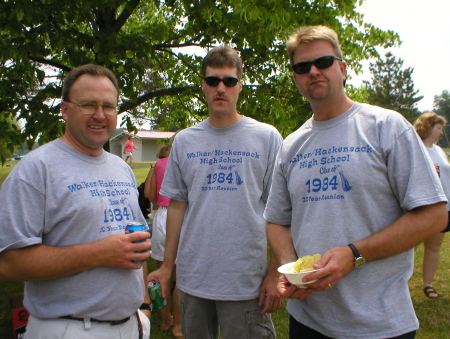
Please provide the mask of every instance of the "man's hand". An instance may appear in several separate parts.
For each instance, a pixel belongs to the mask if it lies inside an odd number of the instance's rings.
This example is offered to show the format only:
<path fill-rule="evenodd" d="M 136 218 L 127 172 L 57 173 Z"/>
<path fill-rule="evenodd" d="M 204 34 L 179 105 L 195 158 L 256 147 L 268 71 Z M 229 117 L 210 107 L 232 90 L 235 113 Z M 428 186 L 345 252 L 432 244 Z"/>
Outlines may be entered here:
<path fill-rule="evenodd" d="M 152 242 L 144 241 L 150 237 L 148 232 L 139 231 L 129 234 L 114 234 L 97 241 L 89 243 L 65 246 L 52 246 L 43 244 L 39 244 L 18 249 L 3 251 L 0 255 L 0 279 L 9 280 L 32 281 L 40 281 L 59 278 L 97 267 L 103 266 L 112 267 L 118 267 L 130 269 L 140 269 L 151 254 L 149 250 Z M 139 240 L 145 240 L 138 243 L 132 243 Z M 144 261 L 135 263 L 131 260 Z M 145 251 L 141 253 L 136 253 L 136 251 Z"/>
<path fill-rule="evenodd" d="M 345 276 L 353 270 L 354 255 L 348 246 L 334 248 L 326 252 L 318 262 L 313 265 L 313 269 L 320 269 L 319 271 L 313 272 L 305 276 L 302 280 L 305 282 L 313 280 L 318 280 L 305 286 L 305 288 L 298 288 L 290 283 L 284 275 L 280 277 L 277 288 L 282 297 L 294 299 L 304 299 L 310 297 L 313 292 L 323 291 L 327 290 L 336 284 Z"/>
<path fill-rule="evenodd" d="M 317 279 L 319 280 L 307 286 L 309 287 L 307 288 L 318 291 L 323 291 L 328 289 L 335 285 L 345 276 L 351 272 L 354 268 L 354 256 L 352 250 L 347 246 L 333 248 L 326 252 L 322 257 L 313 267 L 320 270 L 311 274 L 306 276 L 303 280 L 305 281 Z"/>
<path fill-rule="evenodd" d="M 268 313 L 272 313 L 278 310 L 282 306 L 283 299 L 280 295 L 277 290 L 278 275 L 275 273 L 269 273 L 264 280 L 260 290 L 259 301 L 259 305 L 260 307 L 264 305 L 264 307 L 261 313 L 262 314 Z"/>
<path fill-rule="evenodd" d="M 290 283 L 284 275 L 281 275 L 278 280 L 277 289 L 279 293 L 283 298 L 296 299 L 304 299 L 310 297 L 313 291 L 309 289 L 305 288 L 298 288 L 294 285 Z"/>
<path fill-rule="evenodd" d="M 129 234 L 117 234 L 106 237 L 98 241 L 98 245 L 99 251 L 96 259 L 101 263 L 97 266 L 119 267 L 133 269 L 141 268 L 145 262 L 151 255 L 151 242 L 146 240 L 151 237 L 150 236 L 149 232 L 140 231 Z"/>
<path fill-rule="evenodd" d="M 171 288 L 170 289 L 170 284 L 172 272 L 172 270 L 163 264 L 160 268 L 148 274 L 147 279 L 148 282 L 155 281 L 159 282 L 161 286 L 161 291 L 162 297 L 166 299 L 169 297 Z"/>
<path fill-rule="evenodd" d="M 325 253 L 319 261 L 313 265 L 313 269 L 321 269 L 307 275 L 303 278 L 303 282 L 314 280 L 318 280 L 305 286 L 309 292 L 320 291 L 325 291 L 338 283 L 341 279 L 353 270 L 354 266 L 353 264 L 354 258 L 352 251 L 347 245 L 346 246 L 333 248 Z M 305 294 L 303 293 L 295 293 L 296 297 L 304 298 Z M 290 290 L 284 293 L 294 293 L 291 288 Z M 289 288 L 286 284 L 286 290 Z"/>

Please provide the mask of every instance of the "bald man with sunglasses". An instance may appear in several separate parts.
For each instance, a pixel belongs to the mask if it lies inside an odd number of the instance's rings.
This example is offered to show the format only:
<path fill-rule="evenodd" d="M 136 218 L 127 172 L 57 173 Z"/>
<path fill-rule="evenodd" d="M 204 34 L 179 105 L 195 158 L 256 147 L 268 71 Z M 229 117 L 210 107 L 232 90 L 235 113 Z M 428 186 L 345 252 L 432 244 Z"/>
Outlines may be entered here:
<path fill-rule="evenodd" d="M 177 283 L 180 293 L 182 332 L 186 339 L 218 339 L 219 328 L 223 339 L 255 338 L 275 338 L 275 331 L 269 314 L 281 307 L 282 299 L 276 288 L 278 279 L 276 262 L 267 263 L 266 221 L 262 217 L 271 182 L 273 163 L 282 139 L 274 127 L 239 114 L 237 110 L 237 101 L 242 88 L 242 63 L 236 52 L 228 46 L 220 46 L 211 50 L 203 61 L 202 70 L 203 79 L 201 88 L 205 95 L 209 115 L 207 120 L 182 131 L 176 136 L 165 174 L 161 194 L 172 199 L 168 208 L 166 248 L 162 268 L 148 275 L 148 280 L 161 281 L 164 296 L 169 294 L 168 282 L 176 259 Z"/>
<path fill-rule="evenodd" d="M 322 259 L 313 266 L 317 270 L 303 278 L 304 282 L 316 280 L 302 288 L 290 284 L 283 274 L 277 288 L 282 296 L 289 299 L 287 306 L 290 317 L 290 338 L 344 338 L 349 339 L 414 338 L 418 326 L 407 284 L 413 269 L 413 247 L 446 227 L 446 200 L 434 167 L 414 129 L 406 119 L 396 112 L 352 101 L 346 95 L 344 89 L 347 67 L 342 55 L 336 32 L 326 26 L 306 26 L 299 29 L 288 41 L 287 48 L 298 90 L 309 101 L 314 116 L 285 140 L 277 156 L 271 190 L 264 215 L 268 223 L 268 238 L 272 253 L 282 265 L 305 255 L 322 254 Z"/>

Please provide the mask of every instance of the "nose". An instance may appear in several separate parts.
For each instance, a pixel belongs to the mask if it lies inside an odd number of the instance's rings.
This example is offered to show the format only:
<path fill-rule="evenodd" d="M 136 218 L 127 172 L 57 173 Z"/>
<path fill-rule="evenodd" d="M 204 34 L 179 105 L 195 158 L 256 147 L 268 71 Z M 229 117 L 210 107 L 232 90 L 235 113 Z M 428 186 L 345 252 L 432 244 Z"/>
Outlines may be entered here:
<path fill-rule="evenodd" d="M 310 68 L 310 69 L 309 73 L 312 74 L 319 74 L 320 72 L 320 71 L 313 63 Z"/>
<path fill-rule="evenodd" d="M 106 115 L 104 111 L 104 109 L 102 105 L 98 105 L 96 108 L 95 113 L 94 111 L 93 117 L 98 118 L 104 118 Z"/>
<path fill-rule="evenodd" d="M 217 87 L 217 91 L 220 93 L 224 93 L 225 91 L 226 86 L 224 84 L 222 80 L 218 85 Z"/>

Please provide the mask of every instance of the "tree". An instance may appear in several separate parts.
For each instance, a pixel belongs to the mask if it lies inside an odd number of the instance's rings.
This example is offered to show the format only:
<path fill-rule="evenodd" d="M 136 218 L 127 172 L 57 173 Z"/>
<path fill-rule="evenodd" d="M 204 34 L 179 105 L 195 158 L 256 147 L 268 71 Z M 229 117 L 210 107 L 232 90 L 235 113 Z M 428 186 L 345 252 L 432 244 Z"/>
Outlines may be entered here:
<path fill-rule="evenodd" d="M 20 127 L 15 118 L 8 116 L 4 116 L 0 115 L 0 161 L 3 166 L 7 159 L 11 158 L 13 154 L 13 150 L 7 147 L 7 143 L 8 135 L 4 133 L 9 133 L 9 131 L 13 131 L 16 134 L 20 134 Z"/>
<path fill-rule="evenodd" d="M 419 91 L 414 91 L 414 84 L 412 78 L 413 68 L 408 68 L 402 71 L 403 63 L 403 59 L 398 59 L 389 52 L 385 54 L 386 60 L 379 59 L 375 63 L 371 63 L 369 68 L 372 74 L 372 82 L 365 81 L 365 85 L 368 95 L 367 99 L 369 103 L 375 105 L 394 110 L 402 114 L 411 122 L 415 121 L 419 113 L 417 106 L 417 102 L 421 100 L 424 96 L 416 96 Z"/>
<path fill-rule="evenodd" d="M 436 95 L 434 96 L 433 109 L 436 113 L 445 117 L 450 123 L 450 93 L 448 90 L 444 90 L 441 95 Z"/>
<path fill-rule="evenodd" d="M 325 24 L 337 30 L 341 36 L 343 49 L 356 72 L 361 69 L 360 60 L 378 56 L 375 46 L 391 47 L 399 43 L 399 36 L 390 30 L 386 32 L 363 22 L 362 15 L 354 10 L 359 0 L 325 0 L 321 1 L 287 0 L 91 0 L 61 1 L 57 0 L 2 0 L 0 4 L 0 110 L 4 116 L 17 118 L 23 126 L 21 132 L 4 125 L 0 127 L 8 137 L 4 139 L 9 148 L 27 141 L 30 146 L 37 140 L 41 144 L 62 135 L 63 126 L 59 111 L 61 80 L 70 69 L 81 64 L 96 63 L 112 69 L 118 77 L 121 90 L 120 110 L 123 114 L 122 124 L 133 130 L 132 118 L 149 119 L 157 124 L 160 129 L 167 130 L 176 126 L 185 127 L 205 118 L 207 111 L 200 88 L 200 66 L 202 57 L 192 52 L 192 48 L 200 48 L 204 51 L 217 44 L 227 43 L 239 50 L 244 63 L 244 87 L 239 108 L 241 113 L 275 125 L 285 135 L 299 127 L 311 113 L 308 103 L 299 96 L 288 67 L 284 41 L 298 26 L 306 24 Z"/>

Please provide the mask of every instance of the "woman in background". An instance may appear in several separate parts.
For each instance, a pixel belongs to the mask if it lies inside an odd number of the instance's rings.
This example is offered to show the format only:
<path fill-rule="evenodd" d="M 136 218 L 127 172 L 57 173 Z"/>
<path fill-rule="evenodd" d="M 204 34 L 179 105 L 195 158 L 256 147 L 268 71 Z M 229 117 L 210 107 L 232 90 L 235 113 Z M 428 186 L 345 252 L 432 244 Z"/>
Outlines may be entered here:
<path fill-rule="evenodd" d="M 131 136 L 129 136 L 127 141 L 125 143 L 124 149 L 124 153 L 126 156 L 125 162 L 128 162 L 129 159 L 129 165 L 132 166 L 133 156 L 132 154 L 134 149 L 139 149 L 134 146 L 133 137 Z"/>
<path fill-rule="evenodd" d="M 442 185 L 447 198 L 450 198 L 450 166 L 447 155 L 437 143 L 440 137 L 443 133 L 443 127 L 447 122 L 445 118 L 433 112 L 429 112 L 421 115 L 416 121 L 414 126 L 418 134 L 426 147 L 437 170 Z M 440 249 L 446 232 L 450 231 L 450 222 L 446 229 L 440 233 L 436 234 L 432 236 L 424 242 L 423 273 L 423 288 L 425 295 L 429 298 L 438 298 L 439 296 L 432 284 L 439 265 L 440 257 Z M 447 210 L 450 210 L 450 204 L 447 202 Z"/>

